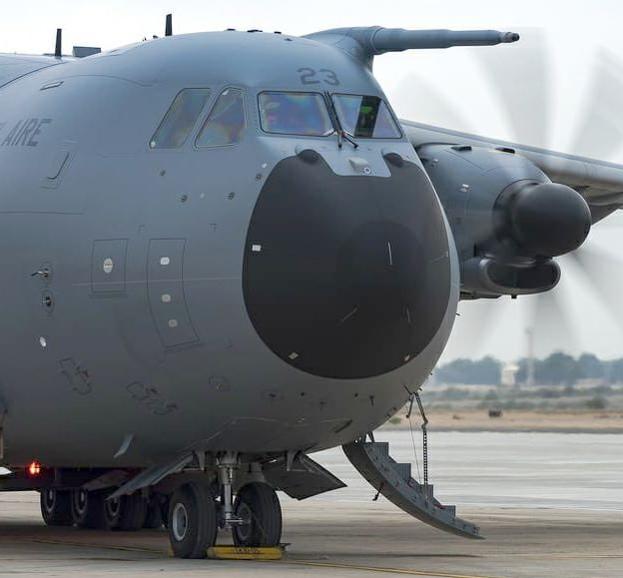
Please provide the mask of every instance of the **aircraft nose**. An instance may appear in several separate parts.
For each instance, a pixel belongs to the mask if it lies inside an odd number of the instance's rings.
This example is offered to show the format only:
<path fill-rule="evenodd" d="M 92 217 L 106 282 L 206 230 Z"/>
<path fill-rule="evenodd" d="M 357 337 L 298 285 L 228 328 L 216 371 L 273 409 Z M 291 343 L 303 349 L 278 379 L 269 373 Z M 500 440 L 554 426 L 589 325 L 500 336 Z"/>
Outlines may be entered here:
<path fill-rule="evenodd" d="M 281 161 L 269 175 L 255 206 L 248 231 L 243 274 L 243 288 L 247 311 L 255 329 L 266 345 L 285 362 L 314 375 L 346 379 L 369 377 L 389 372 L 410 361 L 428 345 L 440 327 L 448 306 L 450 290 L 450 263 L 448 241 L 442 214 L 434 191 L 421 168 L 396 156 L 386 158 L 392 177 L 354 176 L 337 176 L 319 155 L 302 154 Z"/>

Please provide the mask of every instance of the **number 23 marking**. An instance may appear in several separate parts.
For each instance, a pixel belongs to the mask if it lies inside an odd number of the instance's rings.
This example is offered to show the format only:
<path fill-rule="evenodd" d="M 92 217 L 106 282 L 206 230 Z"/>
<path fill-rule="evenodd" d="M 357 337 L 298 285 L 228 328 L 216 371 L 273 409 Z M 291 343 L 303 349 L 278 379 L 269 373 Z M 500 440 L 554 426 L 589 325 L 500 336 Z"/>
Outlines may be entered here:
<path fill-rule="evenodd" d="M 300 76 L 301 83 L 307 85 L 315 85 L 323 83 L 328 85 L 335 86 L 340 85 L 340 82 L 335 72 L 329 69 L 323 69 L 317 70 L 305 67 L 297 70 Z"/>

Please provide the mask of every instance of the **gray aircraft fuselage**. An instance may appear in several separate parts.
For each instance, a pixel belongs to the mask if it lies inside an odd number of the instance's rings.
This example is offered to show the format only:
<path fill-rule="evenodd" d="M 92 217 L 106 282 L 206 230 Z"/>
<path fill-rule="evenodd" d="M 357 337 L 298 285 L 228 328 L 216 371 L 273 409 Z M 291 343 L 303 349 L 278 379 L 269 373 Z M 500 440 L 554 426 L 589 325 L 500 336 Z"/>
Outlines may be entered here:
<path fill-rule="evenodd" d="M 4 311 L 1 324 L 0 407 L 4 407 L 4 464 L 19 466 L 36 459 L 49 466 L 144 466 L 189 448 L 257 453 L 297 450 L 313 451 L 346 443 L 384 423 L 426 379 L 444 349 L 454 321 L 459 295 L 458 263 L 452 235 L 432 185 L 408 139 L 357 139 L 359 149 L 333 135 L 314 137 L 266 134 L 259 123 L 258 94 L 266 90 L 385 96 L 369 70 L 350 55 L 324 42 L 275 34 L 224 32 L 192 34 L 153 40 L 81 60 L 69 61 L 20 78 L 0 89 L 0 247 Z M 185 145 L 175 149 L 150 149 L 150 141 L 178 92 L 193 88 L 210 88 L 210 98 Z M 218 96 L 229 87 L 243 90 L 246 124 L 241 141 L 230 146 L 199 148 L 195 139 Z"/>

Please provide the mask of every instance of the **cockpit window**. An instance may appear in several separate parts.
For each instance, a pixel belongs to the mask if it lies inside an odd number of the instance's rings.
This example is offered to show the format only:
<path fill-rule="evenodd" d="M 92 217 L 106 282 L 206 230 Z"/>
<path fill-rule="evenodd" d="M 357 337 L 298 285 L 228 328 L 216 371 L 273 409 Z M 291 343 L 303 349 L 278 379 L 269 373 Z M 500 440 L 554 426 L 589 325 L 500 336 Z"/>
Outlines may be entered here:
<path fill-rule="evenodd" d="M 208 147 L 223 146 L 236 143 L 241 139 L 245 124 L 245 117 L 242 91 L 234 88 L 227 88 L 222 92 L 211 111 L 197 139 L 196 144 L 197 147 Z"/>
<path fill-rule="evenodd" d="M 264 131 L 270 133 L 309 136 L 326 136 L 332 134 L 334 129 L 323 95 L 316 93 L 284 92 L 264 92 L 259 95 L 259 103 L 261 126 Z"/>
<path fill-rule="evenodd" d="M 374 96 L 340 95 L 333 95 L 333 100 L 340 123 L 345 132 L 356 138 L 370 138 L 389 139 L 400 138 L 402 134 L 387 105 L 381 98 Z"/>
<path fill-rule="evenodd" d="M 210 89 L 184 89 L 177 95 L 159 127 L 150 142 L 150 148 L 154 149 L 159 148 L 177 148 L 183 145 L 192 131 L 210 95 Z"/>

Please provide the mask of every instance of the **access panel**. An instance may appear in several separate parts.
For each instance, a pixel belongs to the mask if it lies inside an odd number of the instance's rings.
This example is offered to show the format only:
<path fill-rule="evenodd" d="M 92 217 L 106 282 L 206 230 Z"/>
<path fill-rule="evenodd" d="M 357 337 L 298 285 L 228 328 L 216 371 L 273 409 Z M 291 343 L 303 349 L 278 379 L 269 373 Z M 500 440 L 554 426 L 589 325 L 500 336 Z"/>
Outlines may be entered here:
<path fill-rule="evenodd" d="M 186 239 L 151 239 L 149 246 L 147 270 L 148 278 L 148 294 L 151 311 L 157 330 L 165 348 L 169 348 L 194 343 L 198 338 L 191 321 L 184 294 L 183 265 Z"/>

